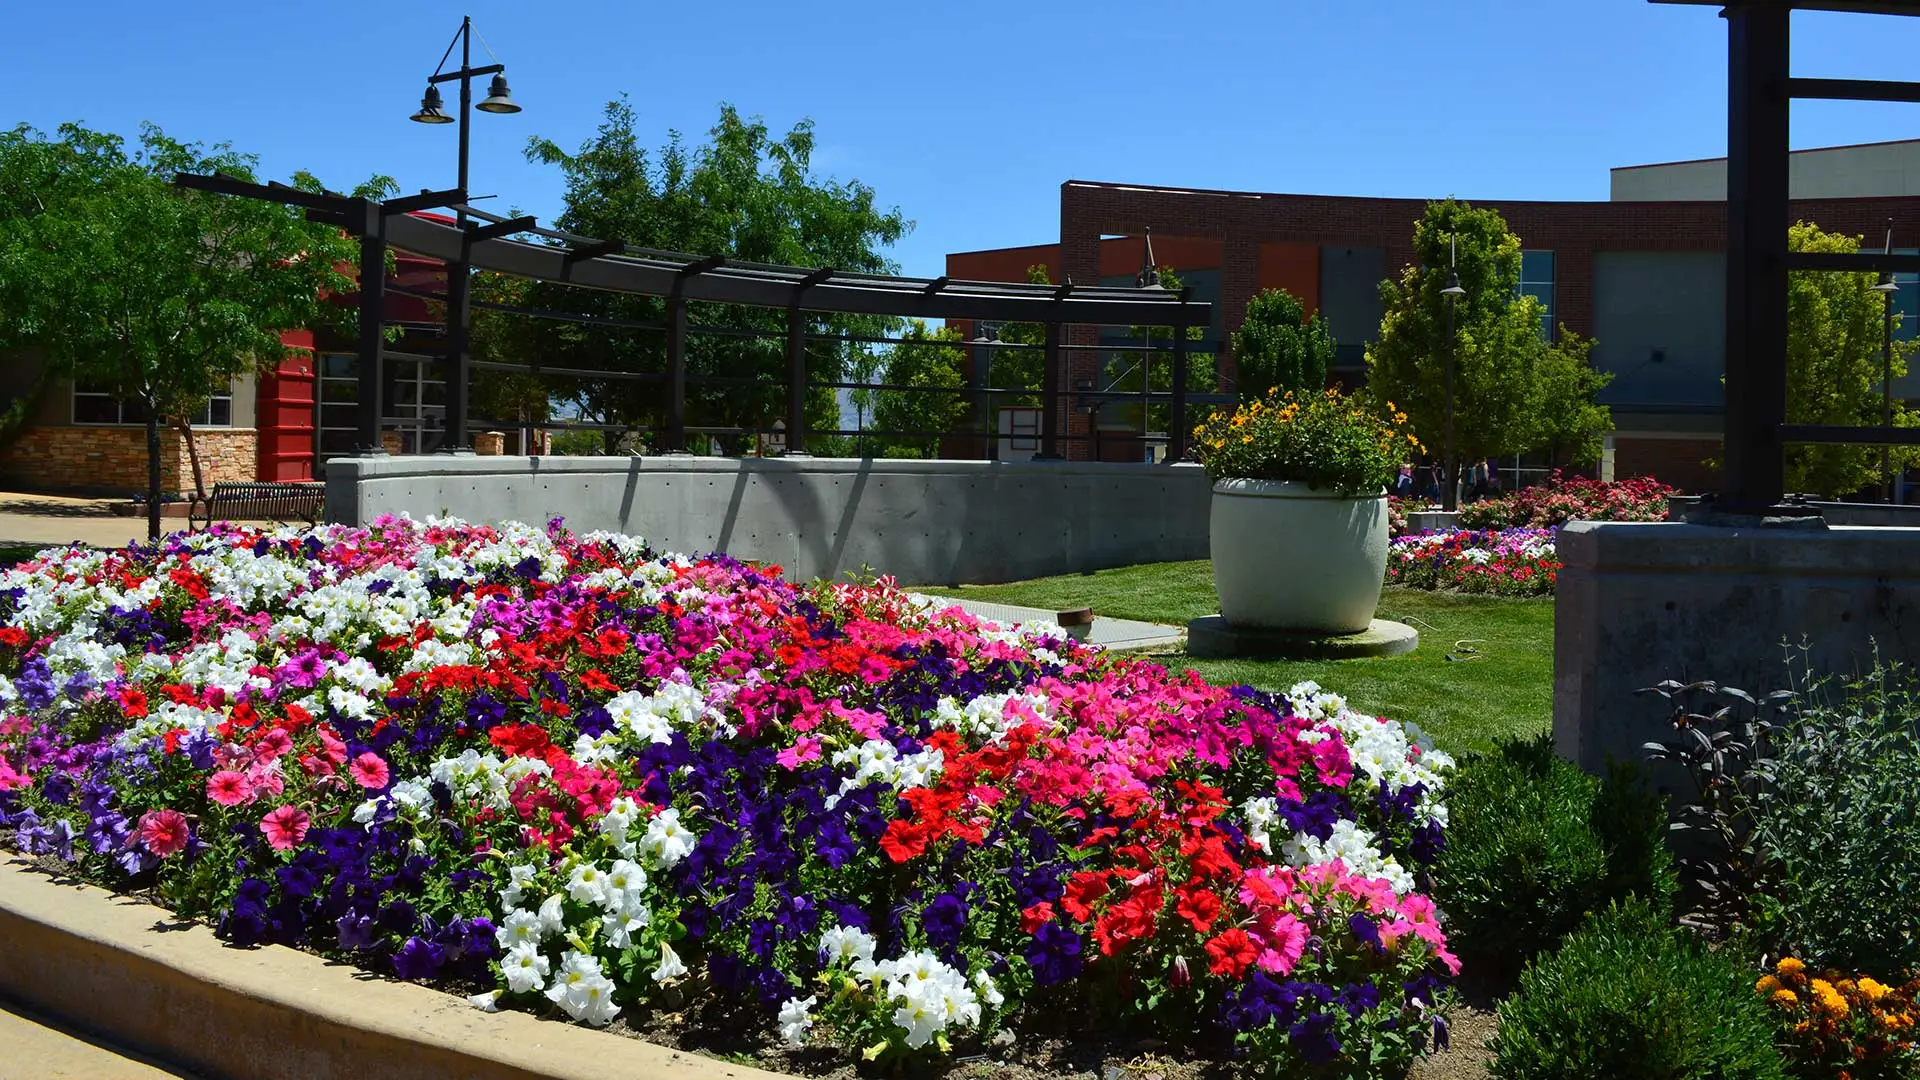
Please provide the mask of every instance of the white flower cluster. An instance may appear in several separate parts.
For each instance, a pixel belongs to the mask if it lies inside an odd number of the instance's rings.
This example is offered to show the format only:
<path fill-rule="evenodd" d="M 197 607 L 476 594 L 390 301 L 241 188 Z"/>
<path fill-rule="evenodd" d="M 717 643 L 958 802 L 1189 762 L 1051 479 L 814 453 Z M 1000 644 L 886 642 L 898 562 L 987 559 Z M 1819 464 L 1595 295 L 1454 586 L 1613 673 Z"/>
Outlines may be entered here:
<path fill-rule="evenodd" d="M 893 1008 L 891 1018 L 907 1048 L 918 1050 L 951 1028 L 978 1028 L 982 1019 L 982 1005 L 995 1008 L 1005 1000 L 986 971 L 977 972 L 972 980 L 928 951 L 910 951 L 892 960 L 875 960 L 875 938 L 860 929 L 834 926 L 821 934 L 820 950 L 824 963 L 847 970 L 856 979 L 870 986 L 881 1008 Z M 815 999 L 789 999 L 782 1007 L 778 1019 L 781 1034 L 791 1047 L 801 1047 L 812 1022 L 808 1013 Z"/>
<path fill-rule="evenodd" d="M 661 683 L 651 695 L 631 690 L 621 692 L 608 700 L 605 706 L 617 728 L 643 744 L 670 743 L 676 730 L 692 735 L 701 734 L 709 728 L 725 728 L 717 710 L 712 709 L 699 689 L 690 684 L 669 680 Z"/>
<path fill-rule="evenodd" d="M 1423 786 L 1424 793 L 1415 809 L 1416 820 L 1447 825 L 1446 809 L 1441 799 L 1446 783 L 1445 774 L 1455 766 L 1454 758 L 1437 748 L 1417 725 L 1366 716 L 1352 711 L 1341 696 L 1325 692 L 1313 681 L 1296 684 L 1286 695 L 1299 714 L 1321 722 L 1317 730 L 1301 734 L 1301 740 L 1311 742 L 1336 735 L 1345 743 L 1354 770 L 1353 791 L 1367 797 L 1384 788 L 1390 795 L 1415 784 Z"/>
<path fill-rule="evenodd" d="M 892 743 L 879 739 L 869 739 L 856 746 L 843 748 L 834 752 L 831 763 L 842 766 L 854 765 L 854 774 L 842 781 L 839 791 L 828 799 L 829 808 L 836 805 L 842 795 L 876 781 L 884 783 L 898 790 L 929 786 L 944 769 L 944 753 L 936 748 L 926 748 L 909 755 L 902 755 Z"/>
<path fill-rule="evenodd" d="M 1002 742 L 1010 730 L 1024 724 L 1036 722 L 1051 725 L 1053 716 L 1053 707 L 1050 700 L 1038 694 L 1005 693 L 984 695 L 965 702 L 950 696 L 940 698 L 930 722 L 935 726 L 955 730 L 974 739 L 997 743 Z"/>

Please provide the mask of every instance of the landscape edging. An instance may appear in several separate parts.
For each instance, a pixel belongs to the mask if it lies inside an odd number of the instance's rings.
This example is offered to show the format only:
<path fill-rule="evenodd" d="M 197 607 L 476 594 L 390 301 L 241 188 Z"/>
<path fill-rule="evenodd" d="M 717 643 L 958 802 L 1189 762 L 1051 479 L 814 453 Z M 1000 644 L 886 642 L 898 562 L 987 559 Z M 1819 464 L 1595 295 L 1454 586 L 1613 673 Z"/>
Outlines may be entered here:
<path fill-rule="evenodd" d="M 125 1047 L 214 1078 L 256 1080 L 419 1080 L 424 1077 L 501 1080 L 792 1080 L 778 1074 L 509 1011 L 486 1015 L 460 999 L 422 986 L 373 977 L 348 966 L 281 946 L 239 950 L 222 944 L 206 926 L 185 922 L 162 908 L 90 886 L 61 883 L 21 861 L 0 855 L 0 994 Z"/>

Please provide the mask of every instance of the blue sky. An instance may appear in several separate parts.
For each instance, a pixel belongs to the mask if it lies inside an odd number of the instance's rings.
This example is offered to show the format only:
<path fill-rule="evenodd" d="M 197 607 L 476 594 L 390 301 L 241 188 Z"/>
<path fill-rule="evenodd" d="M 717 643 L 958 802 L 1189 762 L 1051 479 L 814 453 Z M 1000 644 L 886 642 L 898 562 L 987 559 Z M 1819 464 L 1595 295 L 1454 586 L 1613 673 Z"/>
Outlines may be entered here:
<path fill-rule="evenodd" d="M 1724 153 L 1725 27 L 1713 8 L 1658 6 L 1638 0 L 1205 0 L 1190 3 L 1044 0 L 639 3 L 599 0 L 440 3 L 14 2 L 0 54 L 0 119 L 49 128 L 66 119 L 128 134 L 150 119 L 178 138 L 233 141 L 278 178 L 304 167 L 343 187 L 376 171 L 393 174 L 407 191 L 453 184 L 454 129 L 409 123 L 425 78 L 466 12 L 504 61 L 523 114 L 474 118 L 474 190 L 544 217 L 559 209 L 559 177 L 521 156 L 530 134 L 573 146 L 590 134 L 607 99 L 628 92 L 652 144 L 672 128 L 699 137 L 726 101 L 780 129 L 804 117 L 817 123 L 820 172 L 864 181 L 918 225 L 893 252 L 907 274 L 938 275 L 945 252 L 1056 240 L 1059 183 L 1070 178 L 1248 190 L 1420 197 L 1605 199 L 1608 167 Z M 1920 48 L 1920 19 L 1798 13 L 1795 74 L 1907 79 Z M 1920 136 L 1920 105 L 1796 104 L 1793 142 L 1800 147 Z"/>

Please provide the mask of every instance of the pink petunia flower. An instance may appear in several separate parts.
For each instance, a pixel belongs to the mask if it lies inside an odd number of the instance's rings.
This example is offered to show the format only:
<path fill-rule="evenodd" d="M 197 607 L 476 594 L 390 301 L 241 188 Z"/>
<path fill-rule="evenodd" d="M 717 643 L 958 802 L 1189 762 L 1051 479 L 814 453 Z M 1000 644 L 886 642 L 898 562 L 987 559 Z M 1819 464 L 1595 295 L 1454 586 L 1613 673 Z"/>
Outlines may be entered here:
<path fill-rule="evenodd" d="M 189 826 L 184 815 L 172 808 L 146 812 L 140 820 L 137 831 L 138 837 L 151 853 L 162 858 L 170 856 L 185 848 L 189 839 Z"/>
<path fill-rule="evenodd" d="M 301 843 L 309 830 L 310 818 L 306 812 L 291 805 L 282 805 L 267 814 L 260 824 L 261 829 L 271 847 L 277 851 L 289 850 Z"/>
<path fill-rule="evenodd" d="M 370 751 L 362 753 L 355 758 L 349 767 L 349 774 L 361 787 L 371 790 L 380 790 L 387 786 L 390 776 L 390 771 L 386 762 L 375 753 Z"/>
<path fill-rule="evenodd" d="M 232 807 L 251 801 L 254 789 L 242 773 L 230 769 L 216 772 L 207 779 L 206 790 L 207 797 L 221 806 Z"/>
<path fill-rule="evenodd" d="M 775 760 L 782 766 L 790 770 L 798 768 L 801 764 L 819 759 L 821 743 L 818 738 L 802 737 L 791 746 L 779 752 Z"/>

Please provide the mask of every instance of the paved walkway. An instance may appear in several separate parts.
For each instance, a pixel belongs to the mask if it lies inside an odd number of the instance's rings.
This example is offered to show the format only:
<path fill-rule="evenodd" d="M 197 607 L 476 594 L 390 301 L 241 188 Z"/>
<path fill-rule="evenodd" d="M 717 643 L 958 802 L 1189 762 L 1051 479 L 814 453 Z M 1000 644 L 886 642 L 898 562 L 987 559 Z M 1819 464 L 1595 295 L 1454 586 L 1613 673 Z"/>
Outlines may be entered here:
<path fill-rule="evenodd" d="M 111 511 L 114 504 L 124 505 L 124 500 L 88 499 L 0 492 L 0 545 L 42 544 L 55 545 L 77 542 L 99 547 L 117 547 L 146 538 L 145 517 L 119 517 Z M 186 518 L 163 518 L 163 528 L 169 530 L 185 528 Z"/>
<path fill-rule="evenodd" d="M 191 1080 L 194 1075 L 158 1065 L 136 1055 L 124 1054 L 109 1045 L 71 1031 L 0 1000 L 0 1080 Z"/>
<path fill-rule="evenodd" d="M 1186 632 L 1180 627 L 1130 620 L 1102 617 L 1096 613 L 1086 641 L 1113 650 L 1134 650 L 1155 649 L 1179 646 Z M 1041 609 L 929 594 L 931 598 L 942 603 L 959 607 L 978 617 L 1018 625 L 1038 621 L 1057 621 L 1059 612 Z"/>

